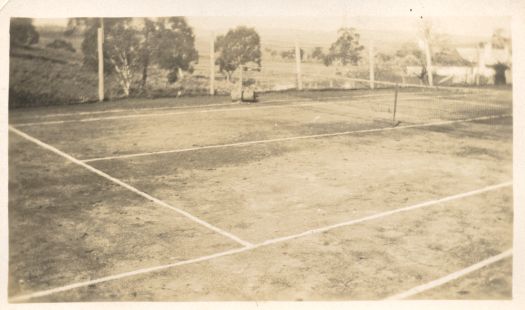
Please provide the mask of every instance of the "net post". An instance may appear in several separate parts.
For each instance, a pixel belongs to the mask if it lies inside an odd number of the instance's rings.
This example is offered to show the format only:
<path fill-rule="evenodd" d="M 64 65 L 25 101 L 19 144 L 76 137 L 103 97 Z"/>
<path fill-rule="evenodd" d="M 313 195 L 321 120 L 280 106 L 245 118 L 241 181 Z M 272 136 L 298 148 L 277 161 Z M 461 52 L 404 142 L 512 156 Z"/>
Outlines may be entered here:
<path fill-rule="evenodd" d="M 242 64 L 241 63 L 240 67 L 239 88 L 240 100 L 242 104 L 243 98 L 243 74 L 244 68 Z"/>
<path fill-rule="evenodd" d="M 426 39 L 425 42 L 425 49 L 426 59 L 427 73 L 429 85 L 432 87 L 434 83 L 433 84 L 432 64 L 432 60 L 430 48 L 430 44 L 428 39 Z"/>
<path fill-rule="evenodd" d="M 210 78 L 209 93 L 212 97 L 215 93 L 214 83 L 215 81 L 215 62 L 214 47 L 215 35 L 212 31 L 210 45 Z"/>
<path fill-rule="evenodd" d="M 302 90 L 302 85 L 301 66 L 301 56 L 299 44 L 297 38 L 295 41 L 295 51 L 296 67 L 297 90 Z"/>
<path fill-rule="evenodd" d="M 369 75 L 370 85 L 370 89 L 374 89 L 374 78 L 375 80 L 374 68 L 375 64 L 374 63 L 374 49 L 373 42 L 374 41 L 370 40 L 369 47 Z"/>
<path fill-rule="evenodd" d="M 396 83 L 395 88 L 395 96 L 394 100 L 393 115 L 392 126 L 396 126 L 396 114 L 397 106 L 398 94 L 398 90 L 399 86 L 398 83 Z"/>
<path fill-rule="evenodd" d="M 100 18 L 100 26 L 97 30 L 97 40 L 98 62 L 98 94 L 99 100 L 101 103 L 104 99 L 104 66 L 103 51 L 104 33 L 104 29 L 103 18 Z"/>

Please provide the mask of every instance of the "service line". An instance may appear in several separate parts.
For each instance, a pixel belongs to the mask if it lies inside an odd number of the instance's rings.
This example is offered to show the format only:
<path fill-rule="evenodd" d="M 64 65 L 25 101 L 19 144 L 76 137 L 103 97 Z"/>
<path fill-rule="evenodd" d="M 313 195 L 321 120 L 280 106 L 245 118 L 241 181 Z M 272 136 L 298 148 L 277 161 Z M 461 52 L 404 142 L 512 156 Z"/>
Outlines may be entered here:
<path fill-rule="evenodd" d="M 510 114 L 500 114 L 466 119 L 434 122 L 421 124 L 415 124 L 392 127 L 385 127 L 330 133 L 323 134 L 296 136 L 279 138 L 259 140 L 231 143 L 225 144 L 209 145 L 197 147 L 178 149 L 149 152 L 145 152 L 119 155 L 101 157 L 84 159 L 82 161 L 86 163 L 106 160 L 121 159 L 148 156 L 195 151 L 209 149 L 214 149 L 232 147 L 241 147 L 250 145 L 272 143 L 299 140 L 338 136 L 365 133 L 369 133 L 414 128 L 436 126 L 475 121 L 503 118 L 513 116 Z"/>
<path fill-rule="evenodd" d="M 405 299 L 428 290 L 435 288 L 473 272 L 494 263 L 511 256 L 512 256 L 513 249 L 509 249 L 497 255 L 488 258 L 475 264 L 461 270 L 452 273 L 445 276 L 422 285 L 417 286 L 413 288 L 395 295 L 386 298 L 386 300 L 394 300 Z"/>
<path fill-rule="evenodd" d="M 70 161 L 92 172 L 137 194 L 161 206 L 176 212 L 195 222 L 228 238 L 244 246 L 251 246 L 252 244 L 228 232 L 205 221 L 181 209 L 171 205 L 136 188 L 104 172 L 69 155 L 64 152 L 29 135 L 19 130 L 12 126 L 8 126 L 10 131 L 40 146 L 45 149 L 65 158 Z"/>
<path fill-rule="evenodd" d="M 217 253 L 174 263 L 144 268 L 128 272 L 113 275 L 91 280 L 79 282 L 46 290 L 31 293 L 10 298 L 10 302 L 22 302 L 34 298 L 46 296 L 74 289 L 91 285 L 143 274 L 185 265 L 211 260 L 217 258 L 245 252 L 269 245 L 280 243 L 303 237 L 310 236 L 343 227 L 346 227 L 386 217 L 400 213 L 428 207 L 447 202 L 464 198 L 499 189 L 506 187 L 512 186 L 512 181 L 505 182 L 458 194 L 446 197 L 388 211 L 365 217 L 306 231 L 302 233 L 267 240 L 260 243 Z"/>

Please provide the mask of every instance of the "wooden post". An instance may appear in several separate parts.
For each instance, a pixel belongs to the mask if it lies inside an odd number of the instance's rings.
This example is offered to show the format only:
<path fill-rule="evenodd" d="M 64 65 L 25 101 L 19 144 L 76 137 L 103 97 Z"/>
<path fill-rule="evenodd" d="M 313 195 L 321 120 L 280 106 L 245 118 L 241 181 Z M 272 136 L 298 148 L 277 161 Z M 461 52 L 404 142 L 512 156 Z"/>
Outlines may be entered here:
<path fill-rule="evenodd" d="M 425 49 L 426 55 L 427 69 L 428 81 L 430 86 L 433 86 L 433 82 L 432 65 L 431 55 L 429 42 L 428 39 L 425 39 Z"/>
<path fill-rule="evenodd" d="M 375 76 L 374 71 L 375 67 L 374 56 L 374 50 L 373 41 L 370 41 L 369 46 L 369 71 L 370 89 L 374 89 L 374 84 Z"/>
<path fill-rule="evenodd" d="M 481 75 L 485 66 L 484 59 L 484 55 L 482 50 L 480 46 L 479 45 L 477 50 L 478 54 L 478 60 L 476 76 L 476 85 L 480 86 L 481 76 Z"/>
<path fill-rule="evenodd" d="M 397 108 L 398 90 L 398 85 L 396 82 L 395 91 L 395 96 L 393 112 L 393 120 L 392 125 L 394 126 L 398 125 L 396 123 L 396 112 Z"/>
<path fill-rule="evenodd" d="M 213 96 L 215 93 L 214 87 L 215 77 L 215 66 L 214 47 L 214 43 L 215 37 L 214 33 L 212 33 L 210 45 L 210 79 L 209 94 Z"/>
<path fill-rule="evenodd" d="M 98 74 L 99 82 L 98 89 L 99 101 L 103 101 L 104 99 L 104 66 L 103 51 L 104 31 L 103 20 L 104 19 L 100 18 L 100 26 L 97 33 L 98 37 Z"/>
<path fill-rule="evenodd" d="M 301 66 L 301 61 L 300 48 L 298 42 L 298 40 L 296 40 L 295 43 L 296 68 L 297 82 L 297 88 L 298 90 L 302 90 L 302 85 Z"/>
<path fill-rule="evenodd" d="M 243 65 L 240 65 L 240 69 L 239 86 L 239 90 L 240 100 L 242 103 L 243 95 L 243 72 L 244 70 Z"/>

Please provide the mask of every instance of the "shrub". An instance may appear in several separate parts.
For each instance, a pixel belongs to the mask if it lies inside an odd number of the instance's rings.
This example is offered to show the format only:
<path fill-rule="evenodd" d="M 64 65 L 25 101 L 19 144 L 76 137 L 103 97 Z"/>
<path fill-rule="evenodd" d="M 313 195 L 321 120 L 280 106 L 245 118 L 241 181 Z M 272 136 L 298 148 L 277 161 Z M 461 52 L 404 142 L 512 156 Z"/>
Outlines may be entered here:
<path fill-rule="evenodd" d="M 46 45 L 46 47 L 56 49 L 60 49 L 65 50 L 71 52 L 76 52 L 71 43 L 67 41 L 59 39 L 55 39 L 54 41 Z"/>

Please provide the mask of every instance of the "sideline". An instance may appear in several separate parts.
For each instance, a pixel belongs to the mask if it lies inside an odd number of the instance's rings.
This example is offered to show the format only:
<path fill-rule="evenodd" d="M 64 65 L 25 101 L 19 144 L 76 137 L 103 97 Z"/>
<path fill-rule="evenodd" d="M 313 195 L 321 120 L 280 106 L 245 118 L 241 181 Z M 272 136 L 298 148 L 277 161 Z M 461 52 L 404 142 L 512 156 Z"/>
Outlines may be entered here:
<path fill-rule="evenodd" d="M 252 244 L 230 233 L 207 222 L 179 208 L 173 206 L 138 189 L 89 165 L 63 152 L 58 149 L 35 138 L 9 125 L 9 131 L 13 132 L 26 139 L 56 154 L 61 156 L 74 163 L 85 168 L 90 171 L 109 180 L 110 181 L 119 185 L 161 206 L 172 210 L 199 224 L 224 236 L 244 246 L 251 246 Z"/>
<path fill-rule="evenodd" d="M 386 217 L 394 214 L 431 206 L 445 202 L 459 199 L 510 186 L 512 186 L 512 181 L 506 182 L 484 187 L 479 189 L 425 202 L 414 205 L 380 213 L 362 218 L 320 228 L 289 236 L 272 239 L 256 244 L 213 254 L 175 263 L 150 267 L 104 277 L 87 281 L 79 282 L 46 290 L 36 292 L 9 298 L 10 302 L 21 302 L 29 300 L 33 298 L 46 296 L 74 289 L 104 282 L 157 271 L 204 261 L 208 261 L 212 259 L 249 251 L 262 247 L 306 236 L 309 236 L 335 229 L 340 227 L 349 226 L 372 220 Z"/>

